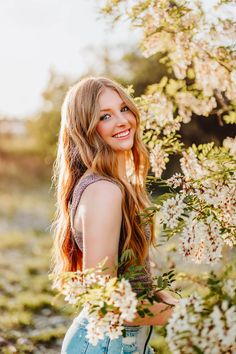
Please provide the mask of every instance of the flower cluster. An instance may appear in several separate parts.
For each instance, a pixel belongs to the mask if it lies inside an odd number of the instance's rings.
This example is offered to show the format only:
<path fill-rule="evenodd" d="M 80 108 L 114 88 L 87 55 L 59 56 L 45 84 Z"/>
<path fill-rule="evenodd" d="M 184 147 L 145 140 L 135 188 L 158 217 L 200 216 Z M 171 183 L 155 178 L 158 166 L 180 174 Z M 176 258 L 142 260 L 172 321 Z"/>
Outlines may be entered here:
<path fill-rule="evenodd" d="M 176 196 L 168 199 L 163 203 L 161 209 L 159 218 L 159 222 L 166 225 L 166 226 L 170 228 L 174 228 L 178 226 L 180 215 L 181 217 L 184 212 L 184 210 L 187 206 L 185 202 L 184 203 L 185 195 L 177 194 Z"/>
<path fill-rule="evenodd" d="M 166 160 L 168 156 L 168 155 L 164 150 L 162 147 L 162 145 L 157 143 L 153 149 L 151 150 L 150 157 L 150 162 L 152 169 L 155 174 L 156 177 L 160 177 L 163 171 L 166 167 Z"/>
<path fill-rule="evenodd" d="M 180 1 L 172 2 L 168 0 L 162 0 L 145 8 L 133 22 L 138 24 L 141 18 L 145 36 L 142 44 L 144 57 L 148 57 L 156 53 L 167 53 L 167 58 L 176 78 L 182 80 L 188 78 L 188 69 L 192 67 L 194 74 L 191 74 L 195 80 L 195 88 L 201 91 L 207 97 L 214 96 L 214 89 L 225 93 L 227 98 L 233 101 L 235 98 L 235 80 L 233 80 L 235 68 L 233 52 L 227 49 L 235 43 L 235 27 L 233 23 L 234 19 L 230 15 L 230 0 L 228 6 L 224 4 L 218 8 L 218 11 L 214 11 L 215 16 L 209 16 L 210 11 L 205 9 L 203 3 L 199 1 L 195 1 L 187 2 L 183 5 Z"/>
<path fill-rule="evenodd" d="M 214 90 L 218 90 L 225 93 L 229 100 L 234 100 L 236 96 L 235 91 L 236 86 L 232 79 L 235 75 L 234 70 L 232 72 L 228 70 L 218 62 L 214 60 L 204 53 L 203 53 L 201 57 L 196 57 L 194 60 L 194 66 L 196 74 L 196 87 L 203 92 L 204 96 L 209 97 L 214 96 Z"/>
<path fill-rule="evenodd" d="M 115 282 L 104 297 L 104 290 L 102 293 L 101 299 L 99 304 L 100 308 L 96 303 L 96 311 L 94 311 L 95 304 L 94 299 L 89 302 L 88 306 L 90 305 L 91 310 L 88 318 L 89 322 L 87 328 L 88 333 L 87 335 L 90 342 L 95 346 L 99 340 L 104 338 L 105 335 L 109 336 L 110 339 L 115 339 L 119 337 L 124 329 L 124 321 L 131 321 L 134 319 L 137 309 L 137 302 L 136 294 L 132 290 L 130 284 L 127 280 L 123 279 L 120 282 Z"/>
<path fill-rule="evenodd" d="M 235 170 L 236 166 L 236 162 L 233 156 L 228 155 L 225 147 L 217 148 L 212 144 L 208 144 L 197 148 L 194 146 L 183 152 L 183 156 L 180 161 L 183 173 L 183 175 L 177 174 L 167 180 L 167 184 L 172 188 L 178 189 L 178 192 L 172 189 L 172 194 L 167 194 L 167 198 L 162 198 L 159 210 L 159 222 L 164 225 L 163 234 L 170 235 L 179 234 L 180 240 L 180 250 L 186 260 L 190 260 L 199 263 L 214 263 L 220 260 L 222 256 L 222 249 L 224 245 L 232 246 L 236 245 L 236 175 Z"/>
<path fill-rule="evenodd" d="M 167 66 L 168 72 L 172 72 L 180 86 L 176 92 L 169 94 L 168 89 L 169 82 L 166 82 L 161 93 L 161 98 L 156 107 L 150 109 L 156 114 L 156 118 L 162 125 L 164 120 L 169 125 L 169 119 L 175 119 L 171 116 L 175 110 L 183 122 L 189 122 L 193 114 L 207 116 L 213 113 L 221 117 L 228 123 L 236 123 L 235 109 L 236 85 L 235 45 L 236 38 L 235 23 L 235 1 L 218 1 L 206 6 L 205 2 L 197 0 L 189 1 L 180 1 L 162 0 L 151 2 L 144 0 L 130 2 L 107 0 L 106 3 L 111 5 L 109 13 L 104 6 L 104 12 L 110 14 L 114 11 L 114 17 L 118 18 L 117 13 L 126 13 L 131 20 L 133 26 L 141 27 L 144 35 L 141 44 L 144 57 L 148 57 L 159 52 L 160 62 Z M 160 94 L 157 90 L 153 90 L 153 96 Z M 171 112 L 167 109 L 166 101 L 169 107 L 174 107 Z M 178 125 L 174 124 L 172 129 L 179 130 Z M 152 107 L 152 96 L 149 103 Z"/>
<path fill-rule="evenodd" d="M 235 159 L 236 157 L 236 137 L 234 138 L 227 137 L 223 142 L 223 146 L 228 149 L 230 155 L 234 157 Z"/>
<path fill-rule="evenodd" d="M 160 92 L 156 92 L 151 95 L 143 95 L 137 102 L 139 109 L 141 118 L 142 116 L 142 121 L 145 125 L 145 129 L 149 130 L 152 129 L 156 131 L 156 133 L 161 133 L 161 132 L 165 135 L 167 135 L 180 129 L 180 124 L 178 120 L 174 118 L 173 111 L 174 113 L 174 108 L 173 104 L 167 97 L 167 96 Z"/>
<path fill-rule="evenodd" d="M 83 272 L 80 271 L 67 273 L 63 274 L 63 286 L 61 292 L 64 296 L 66 301 L 79 308 L 85 306 L 89 313 L 87 331 L 87 337 L 90 343 L 94 345 L 106 335 L 113 339 L 118 338 L 124 329 L 124 321 L 132 321 L 134 318 L 137 311 L 138 300 L 136 294 L 132 290 L 131 286 L 128 280 L 124 279 L 118 280 L 118 278 L 103 274 L 101 266 L 96 271 L 93 269 L 88 269 Z"/>
<path fill-rule="evenodd" d="M 181 299 L 167 325 L 167 339 L 171 350 L 173 354 L 186 354 L 196 352 L 207 354 L 233 354 L 236 350 L 236 286 L 235 279 L 218 279 L 215 275 L 211 275 L 207 280 L 209 288 L 206 296 L 202 297 L 198 294 L 194 294 L 189 298 Z M 216 293 L 221 295 L 216 297 Z"/>
<path fill-rule="evenodd" d="M 205 176 L 207 172 L 206 168 L 201 164 L 200 163 L 195 153 L 192 148 L 189 148 L 187 153 L 185 150 L 182 155 L 184 156 L 180 159 L 180 165 L 185 177 L 194 179 L 198 179 Z"/>
<path fill-rule="evenodd" d="M 215 305 L 211 313 L 205 318 L 203 308 L 204 304 L 203 301 L 198 295 L 194 295 L 189 299 L 185 299 L 181 300 L 167 326 L 167 338 L 171 351 L 175 354 L 189 354 L 193 353 L 193 348 L 197 348 L 202 352 L 206 354 L 223 354 L 234 353 L 236 349 L 236 306 L 230 306 L 226 299 L 221 305 Z"/>
<path fill-rule="evenodd" d="M 195 113 L 196 115 L 203 116 L 207 116 L 212 112 L 213 108 L 216 108 L 217 104 L 215 97 L 207 97 L 201 98 L 197 97 L 191 92 L 186 92 L 180 91 L 176 94 L 175 99 L 178 106 L 178 112 L 180 116 L 181 116 L 184 123 L 188 123 L 191 119 L 192 113 Z"/>
<path fill-rule="evenodd" d="M 222 257 L 222 253 L 223 239 L 221 236 L 220 228 L 220 224 L 214 220 L 212 216 L 207 217 L 206 220 L 200 219 L 199 221 L 198 216 L 199 216 L 197 212 L 192 211 L 189 216 L 184 219 L 185 225 L 181 232 L 180 237 L 180 248 L 185 259 L 189 259 L 197 263 L 213 263 L 218 261 Z"/>

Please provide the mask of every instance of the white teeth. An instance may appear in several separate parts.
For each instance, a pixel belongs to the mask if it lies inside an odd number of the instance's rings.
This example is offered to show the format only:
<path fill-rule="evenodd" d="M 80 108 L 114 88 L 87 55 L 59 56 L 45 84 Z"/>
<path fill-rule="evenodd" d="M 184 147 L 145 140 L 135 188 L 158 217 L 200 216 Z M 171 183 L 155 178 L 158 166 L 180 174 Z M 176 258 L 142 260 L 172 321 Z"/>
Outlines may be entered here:
<path fill-rule="evenodd" d="M 129 130 L 126 131 L 115 135 L 113 136 L 115 137 L 119 137 L 117 138 L 127 136 L 129 134 Z"/>

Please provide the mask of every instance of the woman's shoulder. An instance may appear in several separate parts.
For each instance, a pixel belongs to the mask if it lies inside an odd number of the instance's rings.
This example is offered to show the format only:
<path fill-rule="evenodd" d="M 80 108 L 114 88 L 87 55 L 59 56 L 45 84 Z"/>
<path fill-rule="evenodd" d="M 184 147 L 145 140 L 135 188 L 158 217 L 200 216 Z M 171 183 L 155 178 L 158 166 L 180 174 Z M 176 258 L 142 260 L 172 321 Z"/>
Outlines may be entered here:
<path fill-rule="evenodd" d="M 76 185 L 74 189 L 73 198 L 82 196 L 82 194 L 91 198 L 91 197 L 96 198 L 101 195 L 105 196 L 110 195 L 111 195 L 118 198 L 121 196 L 121 190 L 118 181 L 115 180 L 110 177 L 100 175 L 93 172 L 87 172 L 87 173 L 83 175 Z"/>
<path fill-rule="evenodd" d="M 107 185 L 111 185 L 111 183 L 116 186 L 120 186 L 119 182 L 116 179 L 109 176 L 100 175 L 100 174 L 93 172 L 86 172 L 80 179 L 77 184 L 77 186 L 83 185 L 96 185 L 96 189 L 97 188 L 102 188 L 98 186 Z M 99 182 L 101 183 L 97 183 L 95 184 L 95 182 Z"/>
<path fill-rule="evenodd" d="M 102 179 L 98 179 L 93 183 L 89 184 L 85 190 L 83 194 L 83 200 L 87 200 L 90 204 L 90 202 L 96 204 L 101 202 L 106 204 L 110 201 L 115 203 L 116 201 L 119 202 L 121 201 L 122 195 L 120 188 L 114 183 L 111 183 L 111 181 Z"/>
<path fill-rule="evenodd" d="M 111 180 L 102 178 L 102 176 L 98 176 L 93 179 L 92 182 L 89 179 L 89 183 L 84 180 L 86 186 L 83 191 L 80 195 L 80 205 L 81 209 L 79 209 L 88 215 L 94 218 L 99 215 L 100 218 L 104 213 L 107 215 L 111 213 L 116 214 L 121 211 L 122 199 L 122 193 L 119 187 L 115 183 L 111 183 Z"/>

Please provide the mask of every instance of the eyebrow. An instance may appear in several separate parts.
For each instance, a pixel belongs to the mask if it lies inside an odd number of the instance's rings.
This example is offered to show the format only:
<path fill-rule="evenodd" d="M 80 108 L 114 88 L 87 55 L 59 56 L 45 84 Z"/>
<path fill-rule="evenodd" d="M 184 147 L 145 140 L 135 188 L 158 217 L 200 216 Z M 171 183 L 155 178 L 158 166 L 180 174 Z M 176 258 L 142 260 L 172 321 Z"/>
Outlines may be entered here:
<path fill-rule="evenodd" d="M 100 112 L 105 111 L 110 111 L 113 109 L 109 108 L 102 108 L 101 110 L 100 108 Z M 120 105 L 120 107 L 124 105 L 125 104 L 126 104 L 123 100 Z"/>

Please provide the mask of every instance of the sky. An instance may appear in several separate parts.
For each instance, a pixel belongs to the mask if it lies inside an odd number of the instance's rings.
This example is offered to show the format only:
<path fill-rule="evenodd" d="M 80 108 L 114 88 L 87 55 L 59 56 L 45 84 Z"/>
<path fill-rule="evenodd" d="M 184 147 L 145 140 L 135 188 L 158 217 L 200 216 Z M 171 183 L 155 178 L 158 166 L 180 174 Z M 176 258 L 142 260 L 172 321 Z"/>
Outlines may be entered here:
<path fill-rule="evenodd" d="M 41 94 L 46 86 L 49 78 L 49 70 L 53 69 L 57 72 L 77 78 L 84 72 L 88 66 L 92 64 L 96 67 L 96 57 L 86 56 L 85 48 L 89 46 L 100 48 L 104 45 L 110 45 L 134 43 L 138 40 L 139 32 L 130 29 L 128 23 L 121 23 L 112 30 L 106 18 L 99 16 L 98 10 L 101 0 L 0 0 L 0 116 L 15 117 L 21 118 L 32 115 L 42 106 Z"/>
<path fill-rule="evenodd" d="M 48 82 L 50 69 L 75 79 L 85 72 L 86 68 L 98 65 L 96 55 L 85 49 L 91 46 L 101 51 L 104 46 L 113 46 L 110 53 L 112 57 L 116 44 L 122 44 L 126 49 L 129 45 L 133 47 L 134 43 L 138 43 L 141 35 L 141 31 L 130 29 L 129 24 L 124 21 L 116 25 L 115 29 L 110 28 L 108 18 L 99 14 L 99 6 L 105 0 L 0 0 L 0 116 L 15 117 L 22 118 L 33 115 L 42 107 L 42 100 L 41 95 Z M 216 0 L 202 0 L 208 10 Z"/>

